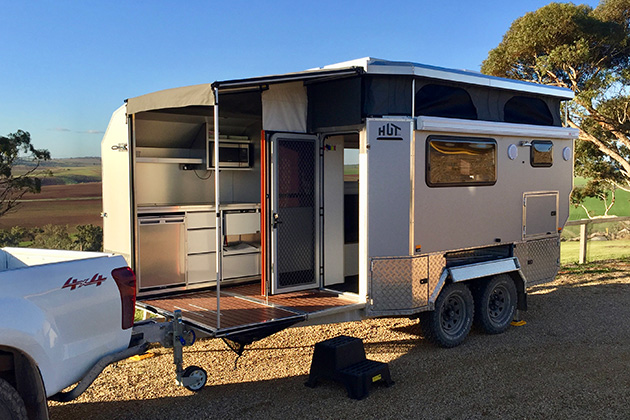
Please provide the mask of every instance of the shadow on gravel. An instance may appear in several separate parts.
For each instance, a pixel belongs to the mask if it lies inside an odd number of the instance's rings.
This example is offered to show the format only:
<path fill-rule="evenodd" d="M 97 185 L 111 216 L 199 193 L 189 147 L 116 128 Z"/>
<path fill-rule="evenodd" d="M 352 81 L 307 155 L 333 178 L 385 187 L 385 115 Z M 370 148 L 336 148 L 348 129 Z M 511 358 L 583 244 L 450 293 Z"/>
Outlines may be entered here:
<path fill-rule="evenodd" d="M 248 418 L 319 419 L 389 418 L 406 419 L 545 419 L 630 418 L 630 279 L 622 273 L 614 279 L 614 284 L 606 284 L 610 272 L 584 274 L 579 277 L 565 275 L 553 283 L 531 289 L 525 327 L 512 327 L 502 335 L 487 335 L 474 331 L 461 346 L 451 349 L 439 349 L 426 342 L 416 321 L 375 319 L 345 325 L 341 333 L 363 338 L 368 358 L 389 362 L 394 387 L 373 387 L 366 399 L 359 401 L 349 399 L 341 385 L 323 380 L 315 389 L 305 387 L 306 374 L 285 376 L 274 380 L 252 381 L 259 369 L 284 369 L 298 362 L 308 366 L 312 352 L 312 343 L 304 338 L 312 327 L 285 331 L 255 344 L 239 369 L 244 379 L 237 382 L 225 368 L 219 384 L 208 386 L 198 394 L 181 395 L 183 391 L 173 386 L 140 381 L 135 386 L 151 390 L 152 399 L 72 403 L 50 407 L 51 420 L 82 419 L 238 419 Z M 205 366 L 211 376 L 219 369 L 210 363 Z M 217 357 L 218 350 L 208 350 L 208 358 Z M 226 354 L 225 365 L 232 365 L 234 359 Z M 280 356 L 264 357 L 281 349 Z M 200 355 L 205 351 L 193 349 L 188 352 Z M 127 384 L 116 384 L 119 390 Z"/>

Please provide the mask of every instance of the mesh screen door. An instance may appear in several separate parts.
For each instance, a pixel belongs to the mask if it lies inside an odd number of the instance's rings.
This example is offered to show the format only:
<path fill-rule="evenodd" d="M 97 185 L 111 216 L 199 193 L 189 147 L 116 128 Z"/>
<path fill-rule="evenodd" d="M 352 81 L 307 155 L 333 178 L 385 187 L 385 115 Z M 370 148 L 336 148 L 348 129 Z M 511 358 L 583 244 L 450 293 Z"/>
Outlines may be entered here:
<path fill-rule="evenodd" d="M 294 135 L 272 136 L 272 160 L 273 164 L 272 177 L 273 276 L 272 293 L 288 292 L 316 287 L 317 283 L 316 269 L 317 235 L 317 140 L 316 136 Z"/>

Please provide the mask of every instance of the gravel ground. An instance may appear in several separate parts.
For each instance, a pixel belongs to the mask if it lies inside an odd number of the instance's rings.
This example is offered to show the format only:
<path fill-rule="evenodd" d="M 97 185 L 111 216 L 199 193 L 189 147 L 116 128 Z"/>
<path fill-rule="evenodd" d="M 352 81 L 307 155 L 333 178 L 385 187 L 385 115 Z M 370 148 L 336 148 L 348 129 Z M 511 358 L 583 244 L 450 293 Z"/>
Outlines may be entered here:
<path fill-rule="evenodd" d="M 207 387 L 197 394 L 175 385 L 171 350 L 154 347 L 155 357 L 137 362 L 125 361 L 109 367 L 79 399 L 67 404 L 49 403 L 51 420 L 78 419 L 149 419 L 204 418 L 231 419 L 255 418 L 348 419 L 352 418 L 457 419 L 500 418 L 511 419 L 552 419 L 630 418 L 630 261 L 564 269 L 555 282 L 531 288 L 525 326 L 511 328 L 503 335 L 489 336 L 473 330 L 463 345 L 453 349 L 436 348 L 424 340 L 417 322 L 405 319 L 374 319 L 358 322 L 288 329 L 251 345 L 235 366 L 236 356 L 219 340 L 201 340 L 184 351 L 185 365 L 203 366 L 210 373 Z M 322 380 L 315 389 L 305 387 L 314 344 L 341 334 L 363 338 L 368 358 L 388 363 L 395 385 L 391 387 L 373 386 L 367 399 L 359 401 L 349 399 L 342 385 Z"/>

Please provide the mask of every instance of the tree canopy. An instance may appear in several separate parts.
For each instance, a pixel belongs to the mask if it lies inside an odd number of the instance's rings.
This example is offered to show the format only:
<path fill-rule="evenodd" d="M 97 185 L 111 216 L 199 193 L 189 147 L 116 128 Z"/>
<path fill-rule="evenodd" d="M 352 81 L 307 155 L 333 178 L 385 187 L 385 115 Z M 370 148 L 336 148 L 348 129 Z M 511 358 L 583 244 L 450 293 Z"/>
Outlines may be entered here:
<path fill-rule="evenodd" d="M 15 208 L 22 196 L 28 192 L 32 192 L 36 193 L 41 191 L 41 179 L 36 175 L 42 175 L 38 170 L 41 161 L 50 159 L 50 154 L 48 150 L 42 149 L 36 149 L 31 143 L 31 137 L 29 133 L 18 129 L 17 133 L 12 133 L 5 136 L 0 136 L 0 216 Z M 18 174 L 14 173 L 14 167 L 19 161 L 24 161 L 27 169 Z"/>
<path fill-rule="evenodd" d="M 569 105 L 569 125 L 580 129 L 580 136 L 576 146 L 576 172 L 580 175 L 608 183 L 614 188 L 630 189 L 630 0 L 601 0 L 596 8 L 568 3 L 551 3 L 514 21 L 498 46 L 490 52 L 481 69 L 482 73 L 569 88 L 575 92 L 575 99 Z"/>

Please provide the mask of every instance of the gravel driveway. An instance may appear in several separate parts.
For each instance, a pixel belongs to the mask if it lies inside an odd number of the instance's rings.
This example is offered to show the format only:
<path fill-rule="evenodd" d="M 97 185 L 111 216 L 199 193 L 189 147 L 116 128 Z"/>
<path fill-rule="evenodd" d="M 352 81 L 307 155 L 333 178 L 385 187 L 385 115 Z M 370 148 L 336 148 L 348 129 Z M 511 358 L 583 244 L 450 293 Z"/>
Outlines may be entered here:
<path fill-rule="evenodd" d="M 358 322 L 289 329 L 251 345 L 235 366 L 235 355 L 219 340 L 202 340 L 185 350 L 185 366 L 193 364 L 204 367 L 210 375 L 206 388 L 197 394 L 176 386 L 171 351 L 154 347 L 155 357 L 137 362 L 126 361 L 109 367 L 79 399 L 67 404 L 50 403 L 51 420 L 78 419 L 166 419 L 189 418 L 246 419 L 250 418 L 319 419 L 409 418 L 418 419 L 553 419 L 630 418 L 630 262 L 611 262 L 604 265 L 565 269 L 554 283 L 531 288 L 525 326 L 511 328 L 502 335 L 490 336 L 474 331 L 461 346 L 451 349 L 436 348 L 425 341 L 416 321 L 404 319 L 375 319 Z M 341 334 L 363 338 L 368 358 L 389 363 L 395 385 L 389 388 L 374 386 L 365 400 L 350 400 L 341 384 L 323 381 L 314 390 L 305 386 L 314 344 Z"/>

